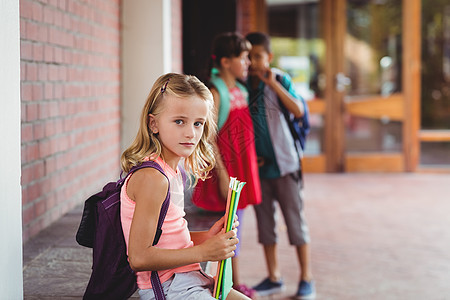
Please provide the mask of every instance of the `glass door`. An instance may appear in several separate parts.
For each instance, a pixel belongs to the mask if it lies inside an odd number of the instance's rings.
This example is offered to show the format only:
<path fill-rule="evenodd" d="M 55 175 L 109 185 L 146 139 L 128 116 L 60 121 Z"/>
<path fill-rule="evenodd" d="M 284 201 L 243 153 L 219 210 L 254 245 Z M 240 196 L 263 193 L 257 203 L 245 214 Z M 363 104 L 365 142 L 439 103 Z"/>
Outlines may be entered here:
<path fill-rule="evenodd" d="M 303 160 L 305 172 L 395 172 L 414 171 L 419 161 L 420 127 L 420 0 L 294 0 L 290 1 L 266 0 L 268 13 L 268 31 L 272 39 L 273 50 L 275 54 L 274 66 L 289 72 L 299 92 L 306 99 L 310 109 L 312 130 L 308 138 Z"/>
<path fill-rule="evenodd" d="M 345 141 L 344 145 L 345 155 L 345 171 L 404 171 L 403 146 L 403 109 L 402 84 L 402 0 L 381 1 L 377 0 L 347 0 L 345 4 L 346 25 L 343 40 L 344 55 L 343 72 L 336 73 L 336 88 L 338 92 L 344 92 L 344 116 Z"/>
<path fill-rule="evenodd" d="M 405 18 L 410 12 L 411 3 L 416 1 L 394 0 L 337 0 L 327 2 L 332 9 L 332 16 L 329 27 L 332 34 L 330 44 L 334 49 L 332 71 L 333 88 L 328 106 L 331 110 L 328 115 L 331 122 L 328 127 L 330 144 L 336 146 L 334 153 L 328 154 L 333 158 L 331 162 L 333 171 L 358 172 L 402 172 L 411 168 L 416 146 L 413 136 L 415 120 L 418 116 L 418 111 L 408 107 L 418 95 L 410 78 L 418 71 L 407 66 L 417 58 L 412 51 L 416 46 L 411 43 L 411 32 L 415 27 L 407 28 L 408 23 Z"/>

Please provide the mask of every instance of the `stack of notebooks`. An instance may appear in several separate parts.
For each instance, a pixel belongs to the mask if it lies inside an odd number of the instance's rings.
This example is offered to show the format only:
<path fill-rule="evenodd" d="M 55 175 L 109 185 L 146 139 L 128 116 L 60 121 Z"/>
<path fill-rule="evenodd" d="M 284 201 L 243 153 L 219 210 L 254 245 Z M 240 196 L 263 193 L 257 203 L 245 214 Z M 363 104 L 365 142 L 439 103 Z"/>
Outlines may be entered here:
<path fill-rule="evenodd" d="M 213 296 L 217 299 L 225 299 L 230 291 L 233 285 L 232 278 L 232 270 L 231 257 L 218 263 L 217 272 L 215 278 L 215 284 Z M 225 222 L 224 226 L 225 232 L 232 230 L 233 223 L 235 218 L 239 200 L 240 194 L 245 182 L 241 182 L 236 179 L 231 177 L 229 186 L 225 216 Z"/>

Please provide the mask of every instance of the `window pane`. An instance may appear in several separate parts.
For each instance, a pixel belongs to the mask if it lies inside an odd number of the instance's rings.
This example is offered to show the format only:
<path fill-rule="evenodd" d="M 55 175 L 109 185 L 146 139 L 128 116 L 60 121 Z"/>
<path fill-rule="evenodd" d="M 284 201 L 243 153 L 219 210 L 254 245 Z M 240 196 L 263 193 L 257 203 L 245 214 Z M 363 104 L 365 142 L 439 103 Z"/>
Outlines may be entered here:
<path fill-rule="evenodd" d="M 421 125 L 422 129 L 450 129 L 450 5 L 449 1 L 423 0 L 422 3 L 422 80 L 421 115 Z"/>
<path fill-rule="evenodd" d="M 348 91 L 348 95 L 353 96 L 375 94 L 387 95 L 401 91 L 401 42 L 402 38 L 401 31 L 402 27 L 401 0 L 349 0 L 347 6 L 347 34 L 345 38 L 346 68 L 345 73 L 351 80 L 351 85 Z"/>
<path fill-rule="evenodd" d="M 402 125 L 400 122 L 396 122 L 384 120 L 379 120 L 353 116 L 347 118 L 346 145 L 346 149 L 350 152 L 402 152 Z"/>
<path fill-rule="evenodd" d="M 420 161 L 421 165 L 439 165 L 447 167 L 450 165 L 450 142 L 421 142 L 421 156 Z"/>
<path fill-rule="evenodd" d="M 311 2 L 306 2 L 298 1 L 289 5 L 282 2 L 271 1 L 267 1 L 268 7 L 268 14 L 269 34 L 271 37 L 271 44 L 274 55 L 272 66 L 288 72 L 291 77 L 297 93 L 303 97 L 306 101 L 314 101 L 319 98 L 323 98 L 323 93 L 325 86 L 323 76 L 325 61 L 325 42 L 321 35 L 319 1 Z M 311 130 L 308 136 L 304 154 L 309 155 L 314 155 L 321 154 L 323 150 L 324 128 L 324 119 L 322 115 L 316 114 L 310 114 L 310 120 Z"/>
<path fill-rule="evenodd" d="M 309 136 L 308 134 L 306 145 L 304 151 L 304 155 L 317 155 L 323 153 L 323 145 L 324 131 L 323 133 L 324 127 L 324 119 L 322 115 L 314 114 L 309 115 L 310 126 L 311 125 Z"/>

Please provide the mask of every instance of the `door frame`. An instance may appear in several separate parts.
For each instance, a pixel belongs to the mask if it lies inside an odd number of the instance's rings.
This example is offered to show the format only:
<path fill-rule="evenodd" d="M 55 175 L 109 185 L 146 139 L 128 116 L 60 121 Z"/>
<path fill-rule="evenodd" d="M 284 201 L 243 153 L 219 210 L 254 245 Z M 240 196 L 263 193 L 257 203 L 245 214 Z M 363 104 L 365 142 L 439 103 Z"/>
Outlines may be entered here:
<path fill-rule="evenodd" d="M 403 122 L 402 133 L 403 145 L 402 152 L 389 154 L 373 154 L 349 155 L 345 153 L 345 139 L 344 112 L 349 109 L 361 109 L 354 106 L 349 107 L 344 101 L 345 93 L 336 89 L 336 75 L 344 70 L 344 41 L 346 30 L 346 0 L 321 0 L 321 20 L 326 48 L 325 69 L 325 76 L 326 84 L 323 103 L 318 102 L 310 109 L 312 113 L 323 113 L 325 120 L 324 151 L 323 155 L 304 158 L 305 166 L 305 171 L 320 172 L 408 172 L 416 170 L 419 162 L 420 143 L 419 139 L 420 125 L 420 104 L 421 80 L 420 76 L 421 60 L 421 0 L 402 0 L 402 52 L 402 92 L 390 96 L 388 103 L 393 103 L 392 112 L 397 118 Z"/>

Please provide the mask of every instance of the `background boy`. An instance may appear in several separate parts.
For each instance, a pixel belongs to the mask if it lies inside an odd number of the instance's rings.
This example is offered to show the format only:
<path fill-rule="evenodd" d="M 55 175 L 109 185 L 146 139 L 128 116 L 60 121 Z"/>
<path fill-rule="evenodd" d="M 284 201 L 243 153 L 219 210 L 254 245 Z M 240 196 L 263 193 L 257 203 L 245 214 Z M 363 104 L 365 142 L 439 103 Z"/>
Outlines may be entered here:
<path fill-rule="evenodd" d="M 301 190 L 302 180 L 299 175 L 300 159 L 286 120 L 281 109 L 280 102 L 292 114 L 296 117 L 303 116 L 305 109 L 302 102 L 298 100 L 290 79 L 288 75 L 277 69 L 271 69 L 269 65 L 273 57 L 270 47 L 270 38 L 265 34 L 256 32 L 246 35 L 252 46 L 249 56 L 251 63 L 249 77 L 247 83 L 250 93 L 250 109 L 254 126 L 256 150 L 258 157 L 259 170 L 262 192 L 262 204 L 255 206 L 258 228 L 258 234 L 259 242 L 263 245 L 269 277 L 254 287 L 258 294 L 263 296 L 281 292 L 285 288 L 278 265 L 277 252 L 277 235 L 275 229 L 275 200 L 279 202 L 287 227 L 290 244 L 295 246 L 300 267 L 300 280 L 296 298 L 301 299 L 314 299 L 315 291 L 310 262 L 309 231 L 304 217 Z"/>

